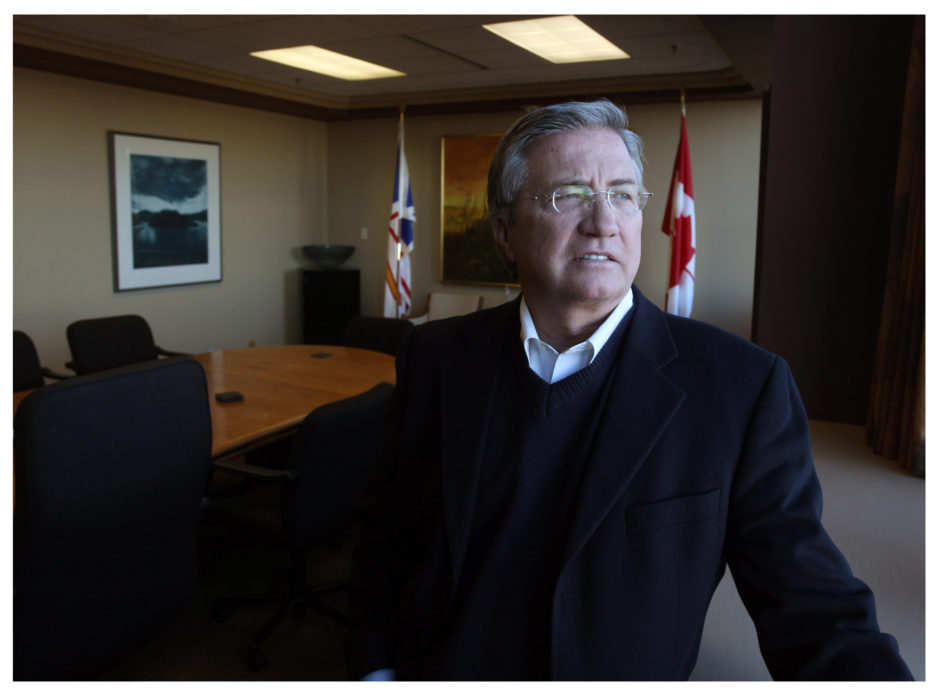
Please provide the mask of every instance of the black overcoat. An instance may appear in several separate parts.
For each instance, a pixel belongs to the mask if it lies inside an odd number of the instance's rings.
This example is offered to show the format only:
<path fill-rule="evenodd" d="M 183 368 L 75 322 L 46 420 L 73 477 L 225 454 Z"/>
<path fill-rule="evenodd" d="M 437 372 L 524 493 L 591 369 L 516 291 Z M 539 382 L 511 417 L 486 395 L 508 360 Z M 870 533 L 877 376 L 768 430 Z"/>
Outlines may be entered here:
<path fill-rule="evenodd" d="M 686 680 L 695 665 L 708 604 L 727 566 L 756 627 L 763 657 L 775 679 L 911 679 L 893 638 L 878 631 L 873 594 L 857 579 L 820 524 L 821 494 L 810 453 L 807 417 L 788 367 L 782 359 L 713 326 L 664 314 L 634 289 L 634 313 L 610 379 L 615 379 L 578 496 L 554 590 L 551 668 L 553 680 Z M 493 309 L 418 326 L 400 355 L 385 452 L 362 508 L 359 545 L 354 556 L 350 596 L 353 625 L 346 644 L 350 676 L 355 679 L 377 668 L 395 667 L 400 678 L 417 677 L 446 633 L 450 606 L 469 537 L 479 475 L 488 428 L 512 427 L 512 417 L 495 418 L 494 387 L 507 331 L 518 331 L 518 300 Z"/>

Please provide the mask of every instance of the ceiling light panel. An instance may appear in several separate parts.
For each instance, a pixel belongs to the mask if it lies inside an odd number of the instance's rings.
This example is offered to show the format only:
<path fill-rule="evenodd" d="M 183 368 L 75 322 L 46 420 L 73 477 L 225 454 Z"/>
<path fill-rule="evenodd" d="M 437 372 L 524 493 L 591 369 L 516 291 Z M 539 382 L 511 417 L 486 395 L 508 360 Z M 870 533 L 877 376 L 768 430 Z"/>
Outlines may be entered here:
<path fill-rule="evenodd" d="M 349 81 L 369 80 L 404 76 L 405 73 L 338 53 L 310 45 L 253 52 L 251 56 L 283 64 L 303 70 L 326 75 Z"/>
<path fill-rule="evenodd" d="M 629 55 L 574 16 L 568 15 L 482 25 L 485 29 L 518 46 L 555 64 L 628 59 Z"/>

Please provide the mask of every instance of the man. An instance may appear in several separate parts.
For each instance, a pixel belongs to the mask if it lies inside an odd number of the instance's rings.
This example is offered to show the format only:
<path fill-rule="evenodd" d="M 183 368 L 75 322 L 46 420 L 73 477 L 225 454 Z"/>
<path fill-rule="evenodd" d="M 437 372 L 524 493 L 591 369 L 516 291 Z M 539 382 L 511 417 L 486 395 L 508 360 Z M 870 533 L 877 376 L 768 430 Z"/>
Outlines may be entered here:
<path fill-rule="evenodd" d="M 911 679 L 893 638 L 879 632 L 871 591 L 855 577 L 820 525 L 820 493 L 809 450 L 806 415 L 784 361 L 718 328 L 661 313 L 632 284 L 639 264 L 644 191 L 640 144 L 620 109 L 605 101 L 551 106 L 524 115 L 501 140 L 490 169 L 488 195 L 495 241 L 518 272 L 522 299 L 496 308 L 417 327 L 397 360 L 397 384 L 383 459 L 364 505 L 350 591 L 353 625 L 346 647 L 353 678 L 685 680 L 695 665 L 706 609 L 727 564 L 757 628 L 763 656 L 777 679 Z"/>

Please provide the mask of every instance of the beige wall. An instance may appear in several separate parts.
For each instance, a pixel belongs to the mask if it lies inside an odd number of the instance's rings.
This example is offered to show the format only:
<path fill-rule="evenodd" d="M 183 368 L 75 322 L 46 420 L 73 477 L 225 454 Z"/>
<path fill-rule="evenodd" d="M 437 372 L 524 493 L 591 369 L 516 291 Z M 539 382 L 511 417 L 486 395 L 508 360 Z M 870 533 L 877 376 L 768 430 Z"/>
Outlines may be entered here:
<path fill-rule="evenodd" d="M 391 201 L 397 119 L 324 123 L 14 68 L 13 325 L 31 334 L 46 365 L 59 369 L 69 357 L 64 327 L 78 318 L 137 312 L 150 320 L 157 341 L 165 347 L 188 351 L 301 341 L 300 269 L 307 265 L 298 251 L 301 245 L 315 242 L 352 243 L 358 248 L 345 267 L 362 269 L 362 313 L 382 314 L 386 224 Z M 222 283 L 114 293 L 111 266 L 111 222 L 107 151 L 108 129 L 221 143 L 223 278 Z M 694 316 L 748 337 L 753 285 L 761 105 L 754 100 L 690 104 L 687 112 L 697 210 L 698 260 Z M 406 145 L 418 217 L 413 277 L 416 310 L 422 308 L 431 289 L 484 294 L 487 307 L 515 295 L 515 289 L 440 284 L 440 138 L 444 135 L 502 132 L 518 113 L 406 118 Z M 658 231 L 678 136 L 678 105 L 650 105 L 630 108 L 631 123 L 646 141 L 648 187 L 657 194 L 646 209 L 643 259 L 637 283 L 654 302 L 661 303 L 665 287 L 669 240 Z"/>
<path fill-rule="evenodd" d="M 749 338 L 753 290 L 759 168 L 761 103 L 756 100 L 689 104 L 687 120 L 693 170 L 697 229 L 697 275 L 693 316 Z M 397 122 L 396 118 L 330 124 L 328 153 L 329 235 L 332 242 L 355 244 L 358 249 L 348 263 L 363 270 L 362 313 L 377 315 L 382 314 L 385 232 L 393 186 Z M 423 309 L 429 290 L 484 294 L 485 306 L 492 306 L 515 294 L 516 289 L 440 284 L 440 138 L 445 135 L 502 133 L 519 114 L 506 113 L 406 118 L 406 147 L 417 217 L 412 277 L 416 310 Z M 636 106 L 628 110 L 632 125 L 645 140 L 647 165 L 646 184 L 656 194 L 645 211 L 643 259 L 637 279 L 638 287 L 659 306 L 665 296 L 670 240 L 659 231 L 679 135 L 679 104 Z M 368 229 L 368 239 L 361 239 L 361 228 Z"/>
<path fill-rule="evenodd" d="M 150 323 L 158 343 L 167 348 L 195 352 L 248 345 L 253 339 L 258 345 L 301 341 L 300 245 L 324 240 L 326 212 L 326 129 L 323 123 L 26 70 L 14 69 L 13 326 L 32 335 L 44 364 L 59 370 L 69 357 L 64 328 L 75 319 L 126 313 L 141 313 Z M 223 281 L 219 283 L 116 293 L 112 289 L 111 224 L 107 138 L 108 129 L 221 143 Z"/>

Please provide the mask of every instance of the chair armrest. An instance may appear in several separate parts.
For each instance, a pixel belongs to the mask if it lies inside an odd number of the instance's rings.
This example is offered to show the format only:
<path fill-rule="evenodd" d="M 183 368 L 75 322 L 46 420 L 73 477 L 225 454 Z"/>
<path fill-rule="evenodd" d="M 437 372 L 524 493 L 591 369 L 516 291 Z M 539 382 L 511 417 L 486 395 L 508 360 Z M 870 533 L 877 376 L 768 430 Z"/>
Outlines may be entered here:
<path fill-rule="evenodd" d="M 77 375 L 72 374 L 65 374 L 53 372 L 50 368 L 46 367 L 42 367 L 41 369 L 43 377 L 46 377 L 59 380 L 68 379 Z"/>
<path fill-rule="evenodd" d="M 157 346 L 155 346 L 157 354 L 167 357 L 180 356 L 186 356 L 190 355 L 189 353 L 172 351 L 167 350 Z"/>
<path fill-rule="evenodd" d="M 213 462 L 213 467 L 232 472 L 242 474 L 251 478 L 263 480 L 292 480 L 294 471 L 286 469 L 272 469 L 253 465 L 240 461 L 235 460 L 221 459 Z"/>

